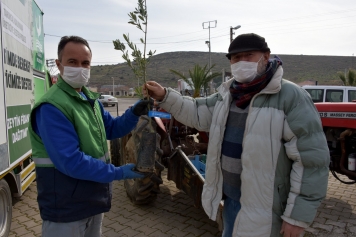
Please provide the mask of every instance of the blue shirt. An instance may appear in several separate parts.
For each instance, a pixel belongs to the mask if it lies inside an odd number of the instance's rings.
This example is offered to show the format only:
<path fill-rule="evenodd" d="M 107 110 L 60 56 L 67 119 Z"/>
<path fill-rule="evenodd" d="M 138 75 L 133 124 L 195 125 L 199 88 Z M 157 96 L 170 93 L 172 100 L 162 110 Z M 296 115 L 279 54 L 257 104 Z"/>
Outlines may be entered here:
<path fill-rule="evenodd" d="M 41 138 L 48 154 L 55 167 L 61 172 L 73 178 L 93 181 L 97 182 L 106 183 L 122 178 L 122 169 L 111 164 L 107 164 L 86 154 L 79 149 L 79 138 L 73 125 L 60 110 L 53 105 L 47 103 L 40 106 L 36 109 L 36 122 L 33 126 L 34 130 Z M 102 104 L 100 103 L 101 110 L 107 138 L 109 140 L 121 137 L 129 133 L 137 124 L 139 116 L 134 115 L 130 108 L 121 116 L 114 118 L 108 111 L 104 110 Z M 85 94 L 79 93 L 85 98 Z"/>

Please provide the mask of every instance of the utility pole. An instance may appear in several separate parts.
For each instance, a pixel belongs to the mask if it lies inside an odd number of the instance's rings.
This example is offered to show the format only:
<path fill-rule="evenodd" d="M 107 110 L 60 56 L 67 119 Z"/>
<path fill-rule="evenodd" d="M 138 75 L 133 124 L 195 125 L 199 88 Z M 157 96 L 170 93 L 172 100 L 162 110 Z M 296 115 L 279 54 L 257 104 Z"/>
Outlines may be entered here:
<path fill-rule="evenodd" d="M 240 28 L 242 26 L 240 25 L 239 25 L 235 27 L 230 27 L 230 44 L 233 40 L 233 36 L 234 34 L 233 30 L 236 30 Z"/>
<path fill-rule="evenodd" d="M 225 68 L 223 68 L 222 71 L 222 83 L 226 82 L 225 81 Z"/>
<path fill-rule="evenodd" d="M 113 94 L 114 98 L 115 96 L 114 90 L 115 92 L 114 87 L 114 77 L 112 77 L 113 85 Z"/>
<path fill-rule="evenodd" d="M 204 22 L 202 23 L 203 29 L 209 29 L 209 41 L 204 42 L 207 44 L 208 44 L 209 50 L 209 70 L 211 66 L 211 48 L 210 33 L 210 28 L 216 28 L 217 24 L 217 20 L 212 21 Z M 213 27 L 212 24 L 212 23 L 214 23 Z"/>

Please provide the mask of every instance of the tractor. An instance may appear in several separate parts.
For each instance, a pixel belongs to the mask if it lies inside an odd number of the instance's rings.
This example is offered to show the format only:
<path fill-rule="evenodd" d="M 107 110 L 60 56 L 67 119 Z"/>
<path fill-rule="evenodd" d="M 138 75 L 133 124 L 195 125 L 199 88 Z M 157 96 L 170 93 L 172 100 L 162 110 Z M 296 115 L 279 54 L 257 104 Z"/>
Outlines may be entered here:
<path fill-rule="evenodd" d="M 347 103 L 314 103 L 320 115 L 330 154 L 330 163 L 329 167 L 330 171 L 335 178 L 341 182 L 347 184 L 356 184 L 356 171 L 355 167 L 356 153 L 356 102 L 349 102 Z M 340 174 L 346 176 L 346 179 L 339 176 Z"/>

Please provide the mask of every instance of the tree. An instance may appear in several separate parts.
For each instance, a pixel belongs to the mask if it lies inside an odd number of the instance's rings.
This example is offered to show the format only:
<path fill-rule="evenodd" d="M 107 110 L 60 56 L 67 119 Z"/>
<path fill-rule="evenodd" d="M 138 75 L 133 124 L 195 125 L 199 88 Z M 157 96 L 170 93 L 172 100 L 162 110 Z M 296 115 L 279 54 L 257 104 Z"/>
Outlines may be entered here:
<path fill-rule="evenodd" d="M 342 81 L 345 86 L 356 86 L 356 71 L 351 69 L 349 69 L 347 74 L 345 73 L 346 74 L 339 72 L 338 75 L 339 77 Z"/>
<path fill-rule="evenodd" d="M 132 61 L 129 55 L 129 52 L 126 48 L 125 44 L 118 39 L 113 41 L 114 47 L 116 50 L 120 50 L 123 53 L 122 58 L 126 61 L 128 65 L 132 70 L 138 82 L 137 88 L 134 90 L 138 92 L 138 94 L 142 96 L 142 88 L 139 86 L 143 83 L 141 82 L 146 83 L 146 70 L 150 59 L 156 51 L 152 52 L 151 49 L 148 53 L 146 59 L 146 49 L 147 27 L 147 21 L 148 17 L 147 13 L 146 0 L 138 0 L 138 7 L 135 8 L 135 11 L 129 13 L 130 20 L 128 23 L 136 26 L 140 30 L 144 33 L 144 38 L 140 38 L 140 41 L 144 46 L 143 52 L 131 41 L 128 34 L 123 34 L 124 39 L 127 45 L 131 51 Z"/>
<path fill-rule="evenodd" d="M 172 69 L 170 69 L 171 72 L 177 75 L 183 79 L 190 87 L 194 88 L 194 92 L 193 97 L 195 98 L 200 96 L 200 90 L 203 86 L 205 90 L 206 89 L 209 82 L 213 79 L 221 75 L 217 72 L 210 74 L 210 70 L 215 66 L 215 64 L 213 65 L 209 68 L 208 69 L 206 64 L 203 68 L 199 65 L 197 63 L 194 67 L 193 71 L 189 70 L 189 75 L 191 79 L 192 80 L 190 80 L 181 73 Z"/>

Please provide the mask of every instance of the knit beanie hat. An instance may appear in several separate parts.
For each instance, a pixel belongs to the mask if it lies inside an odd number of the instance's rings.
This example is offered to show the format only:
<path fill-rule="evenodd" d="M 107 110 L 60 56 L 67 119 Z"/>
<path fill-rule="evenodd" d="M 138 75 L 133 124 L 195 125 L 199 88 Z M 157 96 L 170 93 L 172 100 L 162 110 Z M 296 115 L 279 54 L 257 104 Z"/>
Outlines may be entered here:
<path fill-rule="evenodd" d="M 226 56 L 230 61 L 232 53 L 233 54 L 249 51 L 255 51 L 269 52 L 270 50 L 265 40 L 265 38 L 253 33 L 249 33 L 247 34 L 242 34 L 236 37 L 231 43 L 228 50 L 228 54 L 226 54 Z"/>

